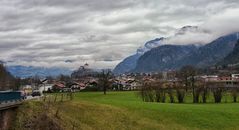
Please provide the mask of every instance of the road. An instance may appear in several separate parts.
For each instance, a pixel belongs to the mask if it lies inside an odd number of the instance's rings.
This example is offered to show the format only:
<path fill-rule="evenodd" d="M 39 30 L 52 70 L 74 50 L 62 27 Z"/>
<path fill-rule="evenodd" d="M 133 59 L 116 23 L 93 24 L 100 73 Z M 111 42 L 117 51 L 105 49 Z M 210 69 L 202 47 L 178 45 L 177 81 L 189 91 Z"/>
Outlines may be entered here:
<path fill-rule="evenodd" d="M 24 100 L 41 100 L 39 99 L 43 96 L 33 96 L 35 97 L 31 96 L 26 96 L 28 97 Z"/>

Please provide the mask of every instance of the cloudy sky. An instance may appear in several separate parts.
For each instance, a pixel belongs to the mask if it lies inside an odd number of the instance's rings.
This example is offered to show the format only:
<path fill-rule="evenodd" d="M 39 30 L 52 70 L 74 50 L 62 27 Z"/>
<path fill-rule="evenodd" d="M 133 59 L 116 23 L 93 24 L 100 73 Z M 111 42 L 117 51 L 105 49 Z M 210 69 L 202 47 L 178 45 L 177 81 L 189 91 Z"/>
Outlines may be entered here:
<path fill-rule="evenodd" d="M 17 65 L 53 67 L 66 67 L 74 69 L 86 62 L 92 67 L 101 68 L 112 68 L 127 56 L 135 53 L 136 49 L 147 41 L 162 36 L 166 37 L 173 36 L 178 29 L 187 25 L 199 26 L 204 31 L 187 33 L 184 36 L 176 37 L 170 41 L 175 44 L 202 43 L 207 43 L 219 36 L 227 34 L 232 32 L 239 31 L 239 0 L 116 0 L 23 0 L 0 0 L 0 60 L 6 61 L 8 65 Z"/>

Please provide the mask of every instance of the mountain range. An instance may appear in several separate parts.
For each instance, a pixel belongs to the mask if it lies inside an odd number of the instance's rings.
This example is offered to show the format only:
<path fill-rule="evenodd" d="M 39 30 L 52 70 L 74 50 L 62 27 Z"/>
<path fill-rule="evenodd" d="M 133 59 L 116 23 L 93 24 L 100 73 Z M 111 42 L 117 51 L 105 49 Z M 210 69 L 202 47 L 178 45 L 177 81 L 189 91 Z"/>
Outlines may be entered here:
<path fill-rule="evenodd" d="M 218 38 L 211 42 L 203 45 L 197 43 L 193 43 L 184 45 L 169 44 L 165 43 L 170 40 L 172 37 L 163 38 L 165 37 L 156 38 L 145 43 L 143 47 L 139 47 L 136 52 L 136 53 L 126 58 L 115 67 L 113 71 L 116 74 L 121 74 L 131 72 L 151 72 L 160 71 L 175 70 L 180 68 L 186 65 L 192 65 L 198 67 L 207 67 L 215 65 L 239 65 L 239 52 L 238 33 L 232 33 Z M 14 76 L 23 78 L 30 77 L 37 75 L 41 77 L 51 76 L 55 77 L 61 74 L 66 75 L 71 75 L 73 71 L 69 69 L 65 68 L 50 68 L 27 66 L 22 66 L 7 66 L 7 70 Z M 187 34 L 188 30 L 190 32 L 206 31 L 202 30 L 195 26 L 187 26 L 180 29 L 174 36 L 183 35 Z M 0 61 L 0 65 L 5 63 Z"/>
<path fill-rule="evenodd" d="M 206 67 L 218 64 L 220 62 L 224 59 L 230 59 L 227 57 L 233 57 L 229 55 L 232 53 L 231 55 L 236 55 L 239 51 L 234 49 L 234 47 L 237 42 L 238 36 L 236 32 L 231 34 L 220 37 L 213 41 L 207 44 L 199 46 L 195 46 L 194 44 L 182 45 L 167 45 L 161 43 L 167 38 L 162 38 L 162 39 L 157 46 L 150 49 L 141 53 L 136 52 L 137 57 L 135 58 L 129 57 L 124 60 L 119 64 L 118 64 L 114 70 L 115 73 L 118 74 L 129 72 L 147 72 L 162 71 L 179 69 L 183 66 L 188 65 L 192 65 L 198 67 Z M 183 31 L 179 31 L 180 33 L 176 35 L 181 35 L 186 28 L 184 26 Z M 198 28 L 193 27 L 194 30 Z M 130 67 L 126 65 L 131 65 Z M 233 60 L 234 58 L 230 58 Z"/>
<path fill-rule="evenodd" d="M 119 74 L 128 72 L 132 70 L 136 67 L 137 62 L 140 56 L 142 56 L 145 52 L 150 51 L 150 50 L 159 46 L 160 46 L 165 39 L 166 38 L 160 37 L 162 38 L 157 38 L 153 40 L 151 40 L 145 43 L 146 44 L 142 47 L 139 47 L 136 52 L 137 53 L 126 58 L 121 62 L 117 65 L 113 71 L 115 74 Z"/>
<path fill-rule="evenodd" d="M 58 76 L 62 74 L 63 75 L 69 75 L 73 72 L 72 71 L 66 68 L 53 68 L 55 67 L 51 68 L 38 67 L 28 66 L 23 66 L 17 65 L 19 66 L 7 66 L 7 70 L 13 75 L 16 77 L 24 78 L 36 76 L 36 75 L 40 77 L 54 76 L 52 77 Z"/>
<path fill-rule="evenodd" d="M 232 66 L 238 66 L 239 64 L 239 40 L 238 40 L 232 52 L 226 56 L 223 60 L 218 63 L 220 65 L 229 66 L 227 65 Z"/>
<path fill-rule="evenodd" d="M 155 71 L 168 70 L 172 69 L 177 68 L 178 64 L 179 63 L 183 60 L 184 60 L 183 58 L 196 51 L 197 49 L 197 47 L 193 45 L 165 45 L 158 47 L 151 50 L 147 52 L 138 59 L 135 69 L 131 70 L 134 72 L 151 72 Z"/>

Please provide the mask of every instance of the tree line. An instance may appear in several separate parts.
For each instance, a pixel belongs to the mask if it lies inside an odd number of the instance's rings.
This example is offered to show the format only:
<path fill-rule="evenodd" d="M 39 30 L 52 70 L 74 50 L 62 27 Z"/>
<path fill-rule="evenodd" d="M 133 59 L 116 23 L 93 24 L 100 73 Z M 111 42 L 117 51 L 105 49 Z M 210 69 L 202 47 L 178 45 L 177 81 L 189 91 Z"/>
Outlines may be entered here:
<path fill-rule="evenodd" d="M 8 90 L 12 89 L 10 90 L 18 90 L 20 86 L 20 78 L 16 78 L 9 73 L 3 64 L 0 64 L 0 91 Z"/>
<path fill-rule="evenodd" d="M 145 81 L 141 87 L 139 93 L 143 101 L 148 102 L 159 102 L 166 103 L 164 102 L 176 103 L 174 102 L 180 103 L 184 103 L 188 95 L 192 95 L 190 97 L 192 103 L 197 103 L 201 102 L 203 103 L 207 103 L 209 99 L 209 97 L 213 97 L 214 102 L 217 103 L 223 102 L 222 101 L 223 96 L 228 96 L 229 94 L 232 98 L 232 102 L 237 102 L 238 93 L 239 91 L 239 86 L 237 85 L 232 86 L 234 87 L 226 87 L 224 83 L 220 82 L 206 82 L 203 80 L 197 77 L 198 72 L 199 73 L 197 69 L 191 66 L 186 66 L 182 68 L 176 73 L 175 74 L 175 79 L 178 79 L 173 81 L 159 79 L 155 81 Z"/>

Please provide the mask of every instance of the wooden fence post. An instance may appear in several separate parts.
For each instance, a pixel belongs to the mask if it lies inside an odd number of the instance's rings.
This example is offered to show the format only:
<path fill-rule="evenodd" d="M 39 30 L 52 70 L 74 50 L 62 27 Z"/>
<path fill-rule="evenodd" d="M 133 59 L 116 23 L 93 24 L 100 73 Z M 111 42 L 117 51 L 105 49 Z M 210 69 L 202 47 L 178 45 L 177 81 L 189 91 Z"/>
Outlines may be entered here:
<path fill-rule="evenodd" d="M 55 95 L 54 104 L 56 102 L 57 98 L 57 94 Z"/>
<path fill-rule="evenodd" d="M 65 95 L 61 94 L 61 102 L 63 102 L 63 96 Z"/>

